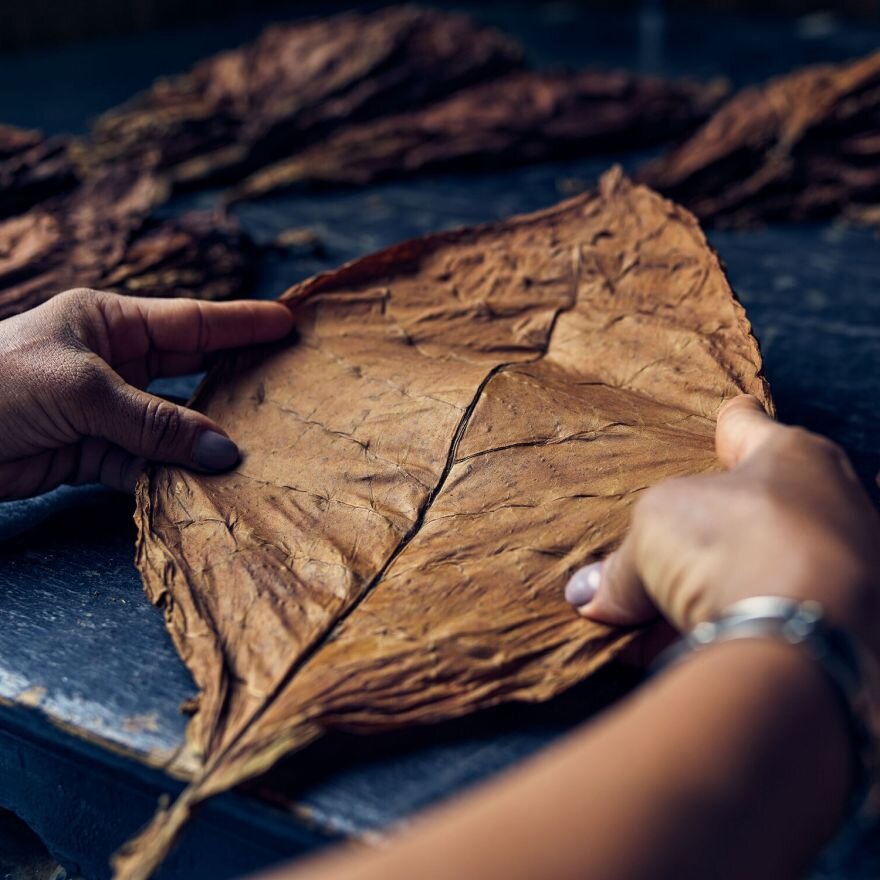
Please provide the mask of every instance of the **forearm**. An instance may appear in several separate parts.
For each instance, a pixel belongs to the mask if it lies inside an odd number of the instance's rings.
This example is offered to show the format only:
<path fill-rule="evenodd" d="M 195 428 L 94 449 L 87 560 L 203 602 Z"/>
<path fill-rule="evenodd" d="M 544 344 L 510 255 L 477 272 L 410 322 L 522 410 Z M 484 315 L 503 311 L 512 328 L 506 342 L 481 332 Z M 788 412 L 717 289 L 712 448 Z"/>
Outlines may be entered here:
<path fill-rule="evenodd" d="M 640 693 L 536 761 L 459 802 L 438 810 L 383 852 L 351 852 L 273 875 L 306 880 L 386 880 L 405 877 L 525 880 L 543 876 L 557 880 L 714 877 L 786 878 L 799 876 L 839 821 L 848 790 L 851 760 L 841 712 L 819 668 L 796 649 L 768 641 L 717 645 L 646 686 Z"/>

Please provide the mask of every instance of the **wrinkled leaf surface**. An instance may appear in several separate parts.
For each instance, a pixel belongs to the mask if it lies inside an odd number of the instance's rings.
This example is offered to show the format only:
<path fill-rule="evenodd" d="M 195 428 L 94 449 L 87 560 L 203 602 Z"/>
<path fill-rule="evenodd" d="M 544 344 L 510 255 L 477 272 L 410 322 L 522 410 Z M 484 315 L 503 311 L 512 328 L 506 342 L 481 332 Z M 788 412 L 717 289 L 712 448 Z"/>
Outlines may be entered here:
<path fill-rule="evenodd" d="M 226 426 L 245 451 L 236 472 L 211 478 L 165 467 L 154 469 L 139 485 L 139 564 L 150 599 L 164 606 L 171 635 L 202 691 L 201 704 L 189 730 L 192 751 L 202 763 L 189 790 L 118 857 L 119 877 L 144 878 L 160 863 L 194 803 L 267 770 L 275 761 L 332 728 L 366 732 L 450 718 L 507 700 L 544 700 L 569 687 L 615 656 L 632 635 L 579 619 L 562 599 L 563 584 L 575 568 L 615 547 L 625 532 L 631 505 L 643 489 L 667 477 L 713 470 L 713 418 L 724 399 L 746 390 L 771 406 L 748 323 L 693 216 L 612 170 L 597 191 L 507 222 L 413 240 L 302 283 L 285 295 L 299 317 L 299 336 L 280 346 L 233 356 L 209 376 L 195 404 Z"/>

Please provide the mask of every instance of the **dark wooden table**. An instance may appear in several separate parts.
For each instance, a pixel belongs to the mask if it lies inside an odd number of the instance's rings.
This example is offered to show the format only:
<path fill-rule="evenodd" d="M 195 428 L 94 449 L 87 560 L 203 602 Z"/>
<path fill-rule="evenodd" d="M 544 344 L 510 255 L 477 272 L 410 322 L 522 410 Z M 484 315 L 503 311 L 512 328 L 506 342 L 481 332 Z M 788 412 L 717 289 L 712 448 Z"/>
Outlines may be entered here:
<path fill-rule="evenodd" d="M 133 562 L 131 500 L 95 489 L 67 489 L 33 501 L 0 505 L 0 805 L 22 815 L 59 857 L 89 880 L 107 876 L 107 856 L 152 813 L 159 795 L 181 787 L 162 770 L 183 741 L 185 719 L 178 709 L 194 687 L 166 635 L 160 613 L 146 603 Z M 219 798 L 202 811 L 162 874 L 169 878 L 230 877 L 339 838 L 370 835 L 538 750 L 633 684 L 622 671 L 614 670 L 545 707 L 508 707 L 460 722 L 367 741 L 341 737 L 323 743 L 273 773 L 272 785 Z M 849 450 L 863 479 L 877 497 L 873 476 L 880 466 L 880 249 L 874 232 L 824 224 L 711 235 L 760 338 L 781 417 L 830 434 Z M 816 60 L 847 58 L 880 45 L 880 32 L 842 24 L 829 16 L 788 21 L 582 12 L 575 4 L 559 3 L 465 6 L 522 38 L 539 64 L 611 64 L 670 74 L 725 75 L 740 84 Z M 237 213 L 256 237 L 268 241 L 284 228 L 308 225 L 325 241 L 325 256 L 267 258 L 258 295 L 272 297 L 296 280 L 405 237 L 447 227 L 492 219 L 554 203 L 577 181 L 588 183 L 614 160 L 632 166 L 638 157 L 614 156 L 473 177 L 448 176 L 351 192 L 243 205 Z M 82 130 L 88 118 L 146 86 L 156 74 L 175 72 L 205 53 L 249 39 L 264 22 L 253 16 L 212 25 L 29 55 L 0 57 L 0 121 L 55 130 Z M 817 869 L 816 878 L 880 877 L 880 839 L 869 830 L 850 829 L 857 846 L 838 844 Z M 173 202 L 170 211 L 214 203 L 215 193 Z M 166 383 L 159 390 L 186 395 L 193 381 Z"/>

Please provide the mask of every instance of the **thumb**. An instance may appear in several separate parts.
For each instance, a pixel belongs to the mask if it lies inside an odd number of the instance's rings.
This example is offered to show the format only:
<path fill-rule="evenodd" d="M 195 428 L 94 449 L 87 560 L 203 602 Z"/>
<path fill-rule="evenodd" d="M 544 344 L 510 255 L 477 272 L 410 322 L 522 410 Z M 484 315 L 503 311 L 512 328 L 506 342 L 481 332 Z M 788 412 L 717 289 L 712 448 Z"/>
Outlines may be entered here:
<path fill-rule="evenodd" d="M 197 411 L 175 404 L 129 385 L 109 369 L 106 392 L 89 399 L 89 435 L 106 439 L 134 456 L 151 460 L 177 464 L 207 472 L 220 472 L 232 467 L 241 459 L 238 447 L 216 423 Z"/>
<path fill-rule="evenodd" d="M 720 461 L 727 470 L 735 467 L 773 436 L 777 432 L 784 429 L 768 415 L 756 398 L 750 395 L 741 395 L 725 402 L 718 413 L 716 429 L 716 450 Z"/>
<path fill-rule="evenodd" d="M 567 601 L 576 606 L 580 614 L 593 620 L 611 625 L 624 626 L 640 625 L 657 617 L 658 612 L 648 595 L 636 568 L 635 557 L 635 540 L 631 531 L 620 547 L 603 561 L 593 563 L 575 572 L 567 584 L 565 593 Z"/>

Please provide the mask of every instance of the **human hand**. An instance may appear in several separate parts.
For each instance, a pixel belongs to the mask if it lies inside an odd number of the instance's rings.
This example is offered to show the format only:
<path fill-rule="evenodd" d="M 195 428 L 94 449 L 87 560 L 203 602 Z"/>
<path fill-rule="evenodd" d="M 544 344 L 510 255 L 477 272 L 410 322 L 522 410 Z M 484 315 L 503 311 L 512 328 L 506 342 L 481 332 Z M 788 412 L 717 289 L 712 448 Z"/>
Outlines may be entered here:
<path fill-rule="evenodd" d="M 74 290 L 63 293 L 31 311 L 0 322 L 0 361 L 3 377 L 0 389 L 0 500 L 33 496 L 65 483 L 101 482 L 117 489 L 132 489 L 147 459 L 168 462 L 207 472 L 225 471 L 238 461 L 239 451 L 220 426 L 201 414 L 142 391 L 153 378 L 195 373 L 204 367 L 206 353 L 280 339 L 291 331 L 294 319 L 288 307 L 277 303 L 239 301 L 222 304 L 182 299 L 154 300 L 88 290 Z"/>
<path fill-rule="evenodd" d="M 771 420 L 752 396 L 742 396 L 729 401 L 719 413 L 715 445 L 725 473 L 670 480 L 646 491 L 634 507 L 630 531 L 621 546 L 602 563 L 595 563 L 574 573 L 566 589 L 566 597 L 585 617 L 615 625 L 643 624 L 662 614 L 678 631 L 688 631 L 701 621 L 715 617 L 735 601 L 758 595 L 774 595 L 820 602 L 830 620 L 854 633 L 880 658 L 880 519 L 842 451 L 831 441 L 801 429 L 783 426 Z"/>

